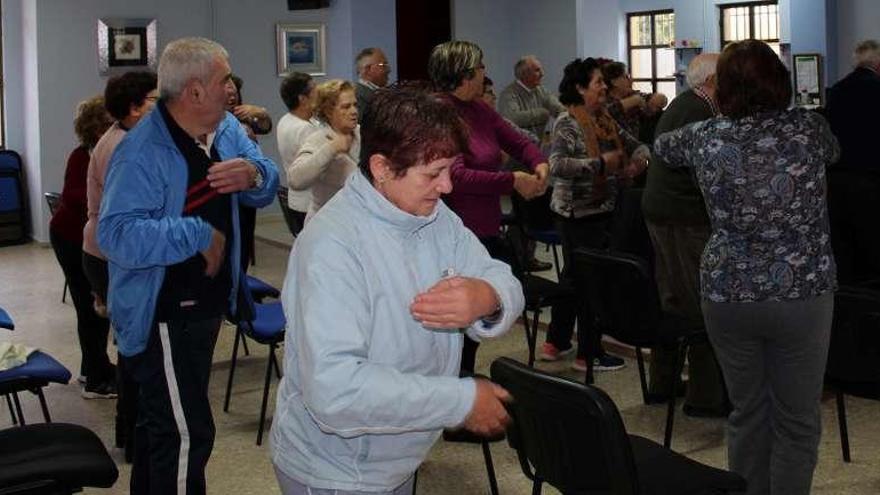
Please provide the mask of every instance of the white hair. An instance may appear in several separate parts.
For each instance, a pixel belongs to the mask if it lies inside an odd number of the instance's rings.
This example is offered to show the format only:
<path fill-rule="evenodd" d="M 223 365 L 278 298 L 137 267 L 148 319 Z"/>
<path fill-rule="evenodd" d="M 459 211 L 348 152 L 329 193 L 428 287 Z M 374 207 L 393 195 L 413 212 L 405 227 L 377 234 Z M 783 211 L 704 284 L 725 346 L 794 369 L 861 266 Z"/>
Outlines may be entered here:
<path fill-rule="evenodd" d="M 689 87 L 694 88 L 705 84 L 708 79 L 716 73 L 716 69 L 718 58 L 717 54 L 706 53 L 697 56 L 689 63 L 686 73 L 686 80 Z"/>
<path fill-rule="evenodd" d="M 514 74 L 517 79 L 522 80 L 527 76 L 527 72 L 529 68 L 530 63 L 538 63 L 537 57 L 533 55 L 526 55 L 518 59 L 514 67 Z"/>
<path fill-rule="evenodd" d="M 880 43 L 872 39 L 871 39 L 860 42 L 857 46 L 853 56 L 856 67 L 871 67 L 880 65 Z"/>
<path fill-rule="evenodd" d="M 193 79 L 207 83 L 213 69 L 212 65 L 217 58 L 228 59 L 228 53 L 223 46 L 209 39 L 196 37 L 177 39 L 168 44 L 163 51 L 158 68 L 158 85 L 160 96 L 167 100 L 173 100 L 179 97 L 187 83 Z"/>

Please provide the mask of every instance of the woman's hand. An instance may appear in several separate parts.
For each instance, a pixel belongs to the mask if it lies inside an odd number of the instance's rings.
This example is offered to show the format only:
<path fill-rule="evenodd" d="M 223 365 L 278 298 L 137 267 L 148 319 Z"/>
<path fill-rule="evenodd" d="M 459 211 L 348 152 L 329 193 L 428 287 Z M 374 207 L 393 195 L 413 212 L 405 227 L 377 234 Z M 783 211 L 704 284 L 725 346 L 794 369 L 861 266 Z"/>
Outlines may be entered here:
<path fill-rule="evenodd" d="M 412 316 L 426 327 L 446 329 L 467 328 L 477 320 L 490 315 L 495 312 L 499 304 L 499 299 L 491 285 L 480 279 L 468 277 L 455 276 L 441 280 L 426 291 L 417 295 L 411 305 L 410 309 Z"/>
<path fill-rule="evenodd" d="M 348 153 L 352 145 L 354 137 L 353 134 L 348 134 L 336 133 L 334 137 L 330 138 L 331 144 L 333 146 L 337 153 L 341 153 L 344 154 Z"/>
<path fill-rule="evenodd" d="M 514 178 L 514 189 L 527 200 L 532 199 L 543 194 L 545 187 L 540 179 L 535 175 L 520 171 L 513 172 Z"/>
<path fill-rule="evenodd" d="M 620 168 L 624 159 L 624 153 L 619 150 L 604 152 L 601 156 L 605 166 L 605 174 L 610 175 L 615 174 Z"/>
<path fill-rule="evenodd" d="M 660 93 L 653 93 L 650 97 L 647 102 L 647 110 L 649 114 L 653 114 L 660 111 L 666 106 L 668 102 L 668 98 L 664 94 Z"/>

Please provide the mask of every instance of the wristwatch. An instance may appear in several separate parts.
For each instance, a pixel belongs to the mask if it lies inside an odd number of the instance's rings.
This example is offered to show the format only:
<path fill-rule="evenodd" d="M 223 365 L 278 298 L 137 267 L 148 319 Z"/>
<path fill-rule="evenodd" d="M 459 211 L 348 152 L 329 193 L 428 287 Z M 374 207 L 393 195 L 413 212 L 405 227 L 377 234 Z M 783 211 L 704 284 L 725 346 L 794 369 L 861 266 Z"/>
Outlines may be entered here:
<path fill-rule="evenodd" d="M 264 179 L 260 170 L 258 167 L 254 166 L 255 170 L 255 174 L 253 178 L 253 184 L 251 189 L 259 189 L 262 187 Z"/>

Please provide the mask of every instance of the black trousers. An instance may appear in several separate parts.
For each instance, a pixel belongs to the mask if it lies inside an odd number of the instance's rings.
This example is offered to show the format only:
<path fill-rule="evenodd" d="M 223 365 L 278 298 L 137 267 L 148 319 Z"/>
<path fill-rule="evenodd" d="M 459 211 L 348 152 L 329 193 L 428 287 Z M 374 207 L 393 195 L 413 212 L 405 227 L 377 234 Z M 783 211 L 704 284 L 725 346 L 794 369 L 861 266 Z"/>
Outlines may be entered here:
<path fill-rule="evenodd" d="M 211 455 L 215 431 L 208 395 L 208 389 L 213 352 L 221 321 L 217 318 L 195 322 L 179 321 L 158 324 L 153 327 L 147 347 L 141 354 L 124 358 L 124 366 L 139 386 L 138 409 L 134 458 L 130 486 L 131 493 L 156 495 L 173 493 L 190 495 L 206 493 L 205 467 Z"/>
<path fill-rule="evenodd" d="M 584 281 L 576 280 L 571 259 L 573 250 L 580 247 L 595 248 L 604 248 L 608 246 L 610 214 L 597 214 L 578 219 L 556 216 L 557 229 L 560 233 L 562 242 L 564 265 L 561 276 L 565 282 L 572 285 L 579 296 L 574 309 L 577 316 L 578 325 L 577 340 L 578 344 L 577 357 L 584 358 L 593 358 L 602 355 L 601 334 L 596 327 L 594 314 L 590 306 L 590 302 L 586 296 L 589 292 Z M 548 329 L 546 340 L 561 350 L 569 347 L 573 329 L 561 326 L 551 325 Z"/>
<path fill-rule="evenodd" d="M 115 371 L 108 357 L 107 348 L 110 324 L 108 320 L 101 317 L 94 311 L 92 289 L 85 275 L 82 263 L 83 253 L 81 244 L 65 240 L 50 229 L 50 242 L 65 276 L 76 313 L 78 338 L 82 356 L 80 373 L 87 378 L 88 383 L 100 383 L 110 380 L 115 380 Z"/>
<path fill-rule="evenodd" d="M 837 279 L 841 285 L 857 283 L 880 278 L 880 232 L 876 226 L 876 216 L 880 208 L 880 173 L 842 169 L 838 170 L 831 166 L 827 172 L 828 188 L 828 205 L 830 220 L 832 246 L 837 266 Z"/>

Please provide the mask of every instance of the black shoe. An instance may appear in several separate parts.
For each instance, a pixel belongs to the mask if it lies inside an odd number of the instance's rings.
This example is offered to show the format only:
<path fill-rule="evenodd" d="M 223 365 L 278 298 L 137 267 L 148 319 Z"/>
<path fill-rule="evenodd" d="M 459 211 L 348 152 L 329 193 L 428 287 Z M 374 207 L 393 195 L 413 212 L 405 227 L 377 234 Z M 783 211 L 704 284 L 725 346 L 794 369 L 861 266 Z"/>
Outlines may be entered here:
<path fill-rule="evenodd" d="M 690 417 L 701 418 L 724 418 L 728 417 L 730 410 L 726 407 L 722 406 L 718 407 L 702 407 L 685 404 L 683 407 L 684 414 Z"/>
<path fill-rule="evenodd" d="M 549 262 L 543 262 L 533 258 L 529 263 L 528 269 L 532 272 L 538 272 L 550 270 L 553 266 L 553 264 Z"/>
<path fill-rule="evenodd" d="M 95 383 L 87 383 L 81 392 L 81 396 L 86 399 L 113 399 L 117 398 L 117 386 L 115 380 L 111 379 L 103 382 Z"/>

